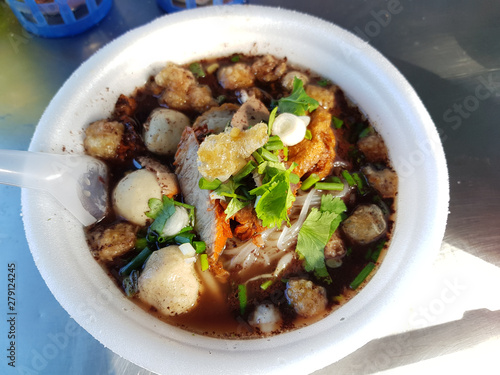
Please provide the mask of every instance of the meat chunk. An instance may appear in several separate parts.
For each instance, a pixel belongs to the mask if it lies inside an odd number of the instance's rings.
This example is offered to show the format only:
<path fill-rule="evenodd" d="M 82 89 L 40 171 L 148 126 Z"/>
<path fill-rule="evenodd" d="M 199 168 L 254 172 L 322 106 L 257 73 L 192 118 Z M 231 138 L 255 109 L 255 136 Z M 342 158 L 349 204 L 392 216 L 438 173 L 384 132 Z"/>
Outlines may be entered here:
<path fill-rule="evenodd" d="M 285 60 L 279 59 L 271 55 L 265 55 L 254 62 L 251 67 L 252 70 L 258 80 L 266 82 L 271 82 L 280 79 L 282 75 L 286 72 L 287 66 Z"/>
<path fill-rule="evenodd" d="M 156 108 L 152 112 L 143 126 L 143 134 L 144 142 L 149 151 L 162 155 L 174 155 L 182 133 L 185 127 L 190 125 L 190 121 L 188 117 L 181 112 L 165 108 Z"/>
<path fill-rule="evenodd" d="M 119 156 L 119 148 L 120 148 L 125 131 L 125 127 L 122 123 L 115 121 L 99 120 L 89 125 L 85 132 L 84 147 L 87 154 L 94 157 L 106 159 L 113 159 Z"/>
<path fill-rule="evenodd" d="M 335 156 L 335 136 L 331 127 L 331 115 L 325 110 L 318 108 L 312 113 L 311 122 L 308 128 L 311 132 L 312 136 L 311 140 L 305 139 L 296 145 L 289 147 L 289 155 L 288 160 L 289 166 L 293 161 L 299 165 L 292 171 L 300 177 L 306 174 L 313 173 L 317 173 L 321 179 L 329 175 L 332 169 Z"/>
<path fill-rule="evenodd" d="M 254 75 L 250 66 L 246 64 L 242 63 L 236 63 L 236 64 L 220 68 L 218 71 L 218 79 L 221 86 L 226 89 L 232 90 L 248 88 L 254 85 Z"/>
<path fill-rule="evenodd" d="M 178 246 L 169 246 L 156 251 L 149 257 L 141 274 L 138 280 L 139 294 L 140 299 L 156 308 L 162 313 L 166 315 L 173 316 L 183 314 L 189 311 L 197 304 L 202 287 L 199 279 L 196 273 L 193 262 L 186 262 L 184 256 Z"/>
<path fill-rule="evenodd" d="M 312 281 L 303 279 L 297 280 L 293 279 L 288 281 L 286 291 L 286 296 L 288 301 L 293 307 L 298 315 L 305 317 L 312 317 L 324 312 L 327 306 L 327 297 L 325 288 L 321 286 L 315 285 Z"/>
<path fill-rule="evenodd" d="M 193 109 L 197 111 L 202 112 L 209 108 L 217 105 L 216 100 L 211 96 L 211 92 L 208 86 L 199 85 L 192 72 L 185 68 L 180 67 L 170 62 L 155 76 L 155 83 L 164 88 L 161 100 L 170 108 L 180 110 L 188 110 Z"/>
<path fill-rule="evenodd" d="M 384 234 L 387 229 L 387 224 L 382 211 L 378 206 L 374 204 L 364 205 L 357 207 L 353 213 L 347 219 L 342 222 L 342 231 L 353 241 L 362 244 L 367 244 L 377 240 L 380 236 Z"/>
<path fill-rule="evenodd" d="M 121 94 L 117 100 L 113 114 L 113 118 L 118 120 L 122 122 L 127 122 L 134 115 L 137 108 L 137 104 L 136 100 L 132 97 L 126 96 Z"/>
<path fill-rule="evenodd" d="M 178 181 L 176 175 L 170 171 L 170 170 L 166 165 L 162 164 L 156 160 L 148 157 L 141 156 L 137 158 L 138 162 L 149 171 L 154 173 L 156 177 L 158 183 L 161 189 L 161 194 L 171 198 L 180 193 Z"/>
<path fill-rule="evenodd" d="M 246 129 L 255 125 L 262 122 L 268 122 L 270 113 L 266 106 L 259 100 L 254 97 L 250 97 L 236 112 L 233 117 L 231 121 L 231 125 L 236 128 L 242 129 Z"/>
<path fill-rule="evenodd" d="M 293 84 L 294 78 L 297 78 L 301 80 L 304 86 L 308 85 L 309 80 L 308 76 L 305 74 L 301 72 L 296 71 L 292 71 L 287 73 L 281 78 L 281 83 L 283 87 L 289 91 L 293 91 Z"/>
<path fill-rule="evenodd" d="M 188 127 L 183 134 L 175 158 L 176 173 L 178 177 L 180 188 L 186 203 L 192 205 L 196 208 L 195 213 L 196 218 L 195 225 L 195 229 L 202 240 L 206 242 L 207 248 L 207 253 L 216 263 L 224 248 L 227 240 L 231 236 L 231 230 L 225 216 L 224 211 L 216 201 L 210 198 L 210 191 L 200 189 L 198 184 L 201 177 L 197 164 L 199 145 L 194 132 L 192 128 Z"/>
<path fill-rule="evenodd" d="M 97 226 L 90 230 L 88 238 L 89 238 L 90 246 L 95 256 L 102 260 L 107 262 L 112 260 L 117 257 L 124 255 L 135 247 L 136 235 L 138 228 L 137 226 L 126 222 L 119 222 L 107 227 Z"/>
<path fill-rule="evenodd" d="M 188 101 L 192 109 L 201 113 L 213 107 L 218 105 L 217 101 L 212 97 L 211 91 L 209 87 L 205 85 L 191 85 L 188 90 Z"/>
<path fill-rule="evenodd" d="M 385 144 L 381 136 L 377 133 L 372 133 L 367 136 L 360 138 L 357 143 L 357 146 L 366 157 L 367 161 L 374 163 L 379 162 L 386 162 L 388 159 L 388 152 Z"/>
<path fill-rule="evenodd" d="M 397 175 L 392 169 L 386 168 L 379 170 L 375 169 L 373 166 L 369 165 L 362 168 L 362 171 L 371 186 L 378 191 L 383 198 L 393 198 L 396 196 L 398 185 L 398 179 Z"/>
<path fill-rule="evenodd" d="M 320 106 L 321 107 L 327 110 L 332 110 L 335 106 L 335 93 L 333 89 L 331 89 L 314 85 L 306 85 L 305 88 L 306 93 L 312 98 L 318 101 Z"/>
<path fill-rule="evenodd" d="M 338 259 L 343 257 L 346 253 L 346 249 L 344 244 L 336 230 L 326 245 L 324 251 L 325 259 L 332 259 L 336 258 Z"/>
<path fill-rule="evenodd" d="M 218 107 L 214 107 L 205 112 L 194 121 L 193 128 L 195 132 L 204 128 L 203 133 L 213 133 L 217 134 L 224 131 L 226 127 L 230 122 L 239 107 L 238 105 L 230 103 L 226 103 Z"/>

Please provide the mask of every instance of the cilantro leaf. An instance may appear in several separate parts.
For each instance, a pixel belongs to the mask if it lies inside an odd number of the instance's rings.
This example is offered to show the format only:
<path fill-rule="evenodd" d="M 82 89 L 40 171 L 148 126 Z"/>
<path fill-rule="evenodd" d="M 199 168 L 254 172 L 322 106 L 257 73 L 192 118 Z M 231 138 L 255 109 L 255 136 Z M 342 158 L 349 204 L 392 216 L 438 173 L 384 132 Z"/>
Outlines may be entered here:
<path fill-rule="evenodd" d="M 226 218 L 229 219 L 235 215 L 238 211 L 242 209 L 250 203 L 249 201 L 244 201 L 240 200 L 236 197 L 233 197 L 226 208 L 224 212 L 226 214 Z"/>
<path fill-rule="evenodd" d="M 292 171 L 296 166 L 295 162 L 288 170 L 280 163 L 266 162 L 259 165 L 259 173 L 264 174 L 263 184 L 248 193 L 259 197 L 255 209 L 257 217 L 262 220 L 263 226 L 268 227 L 280 227 L 284 220 L 289 224 L 288 210 L 292 205 L 295 200 L 290 188 L 290 176 Z"/>
<path fill-rule="evenodd" d="M 161 233 L 164 227 L 166 222 L 175 212 L 175 207 L 174 200 L 164 195 L 162 200 L 155 198 L 150 199 L 148 202 L 149 208 L 150 206 L 150 211 L 146 213 L 147 216 L 154 219 L 153 223 L 151 224 L 150 229 L 154 231 L 159 234 Z"/>
<path fill-rule="evenodd" d="M 278 109 L 280 113 L 291 113 L 300 116 L 304 115 L 308 112 L 314 111 L 319 105 L 318 101 L 308 96 L 303 87 L 303 82 L 295 76 L 293 83 L 293 89 L 291 95 L 287 97 L 282 98 L 278 100 Z"/>
<path fill-rule="evenodd" d="M 322 195 L 320 209 L 312 208 L 310 212 L 299 231 L 296 251 L 304 257 L 306 271 L 314 271 L 317 277 L 324 278 L 326 282 L 331 282 L 331 279 L 326 268 L 324 256 L 324 248 L 339 225 L 343 218 L 343 213 L 347 208 L 342 200 L 329 194 Z"/>
<path fill-rule="evenodd" d="M 329 278 L 325 263 L 324 254 L 324 249 L 330 237 L 329 236 L 331 223 L 336 216 L 334 213 L 324 212 L 320 212 L 317 208 L 313 208 L 304 222 L 299 232 L 296 251 L 305 258 L 305 267 L 306 271 L 315 271 L 316 276 Z"/>

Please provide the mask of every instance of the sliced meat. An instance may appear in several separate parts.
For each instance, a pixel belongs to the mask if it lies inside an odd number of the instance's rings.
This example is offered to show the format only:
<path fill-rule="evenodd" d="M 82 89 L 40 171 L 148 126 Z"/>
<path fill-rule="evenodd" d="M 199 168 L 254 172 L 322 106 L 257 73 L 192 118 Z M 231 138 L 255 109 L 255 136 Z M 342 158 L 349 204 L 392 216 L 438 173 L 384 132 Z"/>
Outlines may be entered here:
<path fill-rule="evenodd" d="M 384 234 L 387 229 L 387 224 L 382 211 L 378 206 L 374 204 L 364 205 L 357 207 L 353 213 L 345 220 L 341 224 L 343 231 L 348 238 L 353 241 L 362 244 L 367 244 L 377 240 L 380 236 Z"/>
<path fill-rule="evenodd" d="M 226 127 L 230 122 L 239 107 L 238 105 L 230 103 L 226 103 L 218 107 L 214 107 L 209 110 L 205 112 L 194 121 L 193 128 L 195 132 L 196 132 L 202 129 L 204 134 L 208 133 L 212 133 L 217 134 L 224 131 Z"/>
<path fill-rule="evenodd" d="M 393 198 L 396 196 L 398 185 L 398 179 L 397 175 L 392 169 L 386 168 L 379 170 L 370 165 L 362 168 L 362 171 L 371 186 L 378 191 L 383 198 Z"/>
<path fill-rule="evenodd" d="M 195 207 L 195 214 L 196 218 L 195 229 L 202 240 L 206 242 L 207 248 L 207 253 L 212 260 L 212 263 L 217 263 L 219 257 L 224 249 L 227 239 L 231 237 L 231 231 L 222 208 L 216 201 L 211 199 L 209 190 L 203 190 L 199 188 L 199 182 L 201 175 L 198 169 L 197 163 L 199 144 L 192 128 L 188 127 L 183 132 L 175 158 L 176 171 L 181 191 L 184 197 L 185 202 Z"/>
<path fill-rule="evenodd" d="M 236 112 L 232 118 L 231 123 L 232 126 L 243 130 L 255 125 L 261 122 L 268 122 L 270 113 L 266 106 L 259 100 L 254 97 L 250 97 Z"/>
<path fill-rule="evenodd" d="M 386 162 L 388 159 L 388 153 L 387 148 L 381 136 L 377 133 L 372 133 L 367 136 L 360 138 L 357 144 L 358 148 L 362 151 L 368 161 L 373 163 L 380 162 Z"/>
<path fill-rule="evenodd" d="M 170 171 L 168 167 L 155 160 L 151 158 L 142 156 L 143 157 L 138 157 L 137 161 L 144 167 L 155 174 L 159 185 L 161 189 L 162 195 L 165 195 L 171 198 L 179 193 L 179 186 L 176 175 Z"/>
<path fill-rule="evenodd" d="M 335 156 L 335 136 L 331 127 L 331 115 L 326 111 L 321 108 L 317 108 L 311 115 L 311 122 L 308 128 L 311 132 L 312 136 L 311 140 L 305 139 L 296 145 L 289 147 L 289 155 L 288 160 L 289 166 L 293 161 L 299 165 L 292 171 L 300 177 L 306 174 L 315 173 L 321 178 L 328 176 L 332 170 Z"/>

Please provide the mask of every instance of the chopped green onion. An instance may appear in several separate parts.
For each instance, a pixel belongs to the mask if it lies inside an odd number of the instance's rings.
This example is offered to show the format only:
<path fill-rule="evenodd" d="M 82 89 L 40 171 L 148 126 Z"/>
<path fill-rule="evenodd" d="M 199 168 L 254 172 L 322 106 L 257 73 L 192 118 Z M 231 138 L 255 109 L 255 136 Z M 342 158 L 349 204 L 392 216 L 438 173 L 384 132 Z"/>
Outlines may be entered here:
<path fill-rule="evenodd" d="M 288 147 L 285 146 L 283 149 L 283 155 L 284 161 L 288 161 L 288 157 L 289 151 Z"/>
<path fill-rule="evenodd" d="M 193 246 L 195 249 L 196 253 L 200 254 L 204 252 L 206 249 L 206 243 L 203 241 L 193 241 Z"/>
<path fill-rule="evenodd" d="M 374 269 L 375 265 L 373 262 L 369 262 L 350 284 L 349 287 L 354 290 L 358 288 L 367 277 L 372 271 Z"/>
<path fill-rule="evenodd" d="M 223 103 L 224 101 L 225 103 L 226 97 L 225 95 L 219 95 L 216 99 L 216 100 L 219 105 Z"/>
<path fill-rule="evenodd" d="M 372 128 L 368 126 L 359 133 L 359 138 L 362 138 L 367 136 L 372 133 Z"/>
<path fill-rule="evenodd" d="M 278 108 L 277 105 L 271 112 L 269 117 L 268 124 L 268 135 L 270 136 L 272 133 L 272 129 L 277 112 Z"/>
<path fill-rule="evenodd" d="M 301 188 L 301 190 L 305 191 L 312 187 L 312 186 L 320 180 L 320 178 L 317 174 L 313 173 L 302 183 Z"/>
<path fill-rule="evenodd" d="M 260 285 L 260 287 L 262 290 L 266 290 L 267 288 L 273 284 L 273 280 L 271 279 L 272 280 L 268 280 Z"/>
<path fill-rule="evenodd" d="M 189 65 L 189 69 L 195 76 L 199 78 L 201 77 L 205 77 L 206 75 L 201 64 L 198 62 L 194 62 Z"/>
<path fill-rule="evenodd" d="M 328 79 L 324 78 L 322 79 L 317 81 L 317 83 L 318 85 L 323 87 L 327 86 L 330 82 Z"/>
<path fill-rule="evenodd" d="M 123 289 L 127 297 L 131 297 L 135 295 L 138 291 L 138 277 L 139 273 L 137 270 L 133 270 L 130 274 L 130 275 L 124 278 L 122 282 Z"/>
<path fill-rule="evenodd" d="M 122 276 L 126 276 L 130 275 L 132 271 L 141 268 L 147 259 L 152 253 L 152 251 L 147 247 L 146 247 L 126 265 L 120 269 L 119 274 Z"/>
<path fill-rule="evenodd" d="M 261 155 L 264 160 L 269 161 L 275 162 L 279 162 L 279 158 L 275 155 L 269 151 L 264 148 L 261 148 Z"/>
<path fill-rule="evenodd" d="M 371 260 L 375 263 L 377 262 L 381 252 L 382 251 L 384 247 L 386 242 L 385 241 L 382 241 L 378 244 L 377 245 L 373 251 L 370 257 Z"/>
<path fill-rule="evenodd" d="M 240 61 L 240 56 L 238 55 L 233 55 L 235 56 L 231 57 L 231 62 L 234 62 L 235 63 Z"/>
<path fill-rule="evenodd" d="M 365 184 L 360 174 L 361 173 L 353 173 L 352 176 L 358 188 L 359 192 L 363 195 L 365 194 L 364 186 Z"/>
<path fill-rule="evenodd" d="M 200 254 L 200 260 L 201 270 L 204 271 L 208 270 L 209 266 L 208 260 L 208 256 L 205 252 L 204 254 Z"/>
<path fill-rule="evenodd" d="M 326 181 L 330 182 L 339 183 L 343 183 L 341 179 L 340 178 L 336 176 L 333 176 L 327 179 L 329 180 Z"/>
<path fill-rule="evenodd" d="M 341 128 L 344 123 L 344 121 L 334 116 L 333 115 L 332 120 L 333 124 L 336 129 L 337 129 Z"/>
<path fill-rule="evenodd" d="M 356 183 L 354 179 L 351 175 L 347 170 L 343 170 L 342 173 L 342 175 L 349 185 L 350 186 L 356 186 Z"/>
<path fill-rule="evenodd" d="M 289 178 L 289 182 L 293 184 L 298 184 L 300 182 L 300 178 L 297 174 L 293 173 L 290 173 Z"/>
<path fill-rule="evenodd" d="M 308 140 L 311 140 L 312 138 L 312 132 L 308 129 L 306 129 L 306 132 L 304 138 Z"/>
<path fill-rule="evenodd" d="M 139 250 L 141 250 L 147 247 L 147 242 L 148 244 L 147 238 L 143 237 L 141 237 L 136 239 L 135 248 Z"/>
<path fill-rule="evenodd" d="M 199 181 L 199 187 L 200 189 L 213 190 L 217 189 L 221 184 L 221 181 L 217 179 L 212 180 L 214 181 L 209 181 L 203 177 L 201 177 Z"/>
<path fill-rule="evenodd" d="M 264 145 L 265 149 L 270 150 L 268 151 L 280 150 L 284 148 L 284 145 L 279 136 L 271 136 L 265 146 Z"/>
<path fill-rule="evenodd" d="M 260 154 L 259 155 L 258 151 L 254 151 L 252 154 L 252 155 L 257 162 L 259 164 L 260 164 L 264 162 L 264 160 Z"/>
<path fill-rule="evenodd" d="M 177 244 L 190 243 L 192 242 L 195 236 L 195 234 L 193 233 L 183 233 L 176 235 L 174 238 L 174 240 Z"/>
<path fill-rule="evenodd" d="M 343 183 L 327 182 L 318 182 L 315 184 L 315 188 L 321 190 L 328 190 L 341 191 L 344 189 L 344 185 Z"/>
<path fill-rule="evenodd" d="M 207 73 L 212 74 L 219 68 L 219 64 L 217 63 L 213 63 L 206 68 Z"/>
<path fill-rule="evenodd" d="M 237 174 L 233 176 L 233 180 L 236 182 L 238 182 L 251 173 L 257 166 L 257 164 L 252 160 L 250 160 Z"/>
<path fill-rule="evenodd" d="M 239 284 L 238 287 L 238 296 L 240 307 L 240 311 L 241 315 L 244 315 L 246 309 L 247 303 L 247 290 L 246 285 L 242 284 Z"/>

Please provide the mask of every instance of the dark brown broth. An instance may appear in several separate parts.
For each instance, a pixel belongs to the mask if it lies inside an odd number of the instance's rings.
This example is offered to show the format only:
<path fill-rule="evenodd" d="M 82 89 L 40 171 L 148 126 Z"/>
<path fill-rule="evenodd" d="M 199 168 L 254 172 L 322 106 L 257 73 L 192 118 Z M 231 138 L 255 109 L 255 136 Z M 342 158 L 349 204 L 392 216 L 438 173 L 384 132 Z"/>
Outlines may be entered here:
<path fill-rule="evenodd" d="M 276 282 L 264 291 L 260 288 L 261 280 L 248 283 L 248 306 L 244 315 L 240 317 L 237 293 L 237 286 L 240 281 L 237 270 L 232 272 L 228 283 L 222 286 L 222 296 L 215 296 L 208 293 L 202 295 L 196 308 L 189 312 L 180 316 L 168 317 L 161 315 L 154 307 L 146 306 L 135 296 L 134 300 L 152 314 L 163 320 L 199 334 L 220 337 L 258 337 L 259 332 L 251 328 L 246 321 L 249 314 L 257 304 L 267 301 L 272 303 L 278 307 L 283 318 L 282 331 L 297 328 L 311 323 L 320 319 L 349 299 L 355 292 L 350 289 L 349 285 L 359 273 L 370 261 L 366 254 L 377 245 L 385 243 L 384 249 L 376 262 L 377 269 L 384 256 L 394 224 L 393 220 L 395 208 L 393 199 L 384 199 L 383 204 L 390 209 L 387 219 L 389 224 L 387 234 L 375 243 L 368 245 L 359 245 L 351 242 L 339 231 L 342 238 L 349 249 L 348 255 L 343 258 L 343 266 L 328 270 L 333 282 L 329 284 L 316 279 L 314 275 L 304 272 L 301 261 L 295 260 L 292 267 L 288 267 L 280 281 Z M 334 115 L 345 122 L 341 129 L 334 129 L 337 143 L 335 160 L 341 162 L 352 172 L 357 172 L 365 162 L 362 154 L 355 152 L 354 146 L 360 128 L 370 125 L 358 109 L 349 103 L 341 90 L 336 90 L 336 100 L 337 106 Z M 328 298 L 328 307 L 325 313 L 313 318 L 305 319 L 298 316 L 285 298 L 286 279 L 301 277 L 312 280 L 326 289 Z M 117 102 L 117 108 L 110 119 L 121 121 L 133 128 L 136 134 L 141 134 L 141 127 L 153 109 L 162 105 L 158 100 L 158 89 L 151 78 L 144 87 L 138 88 L 132 96 L 126 99 L 135 101 L 136 107 L 131 113 L 123 113 L 123 101 Z M 129 152 L 123 160 L 110 163 L 112 188 L 126 172 L 135 169 L 134 159 L 140 156 L 150 154 L 138 139 L 139 146 Z M 215 74 L 207 74 L 206 78 L 199 78 L 199 83 L 208 85 L 211 89 L 213 98 L 224 97 L 224 103 L 239 103 L 238 95 L 234 91 L 223 89 L 218 83 Z M 366 194 L 351 194 L 350 199 L 346 201 L 348 216 L 358 205 L 366 203 L 376 203 L 379 198 L 375 190 L 368 188 Z M 258 86 L 263 94 L 263 101 L 267 106 L 271 106 L 271 99 L 276 100 L 287 94 L 278 83 L 263 84 L 259 82 Z M 122 281 L 118 270 L 139 252 L 135 250 L 125 256 L 117 259 L 111 263 L 103 264 L 112 278 L 121 286 Z M 215 61 L 221 66 L 231 64 L 231 56 L 222 59 L 201 61 L 205 67 Z M 301 71 L 308 74 L 312 83 L 321 81 L 321 77 L 301 68 Z M 154 155 L 154 158 L 172 167 L 173 159 Z M 110 213 L 103 224 L 119 220 L 114 213 Z M 240 61 L 251 63 L 256 57 L 240 55 Z M 332 170 L 332 175 L 339 176 L 342 168 L 337 167 Z M 193 121 L 199 113 L 187 112 L 188 117 Z M 272 272 L 275 263 L 262 272 Z M 183 200 L 181 195 L 177 200 Z M 327 88 L 333 85 L 328 83 Z"/>

